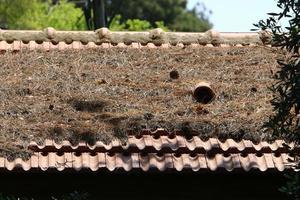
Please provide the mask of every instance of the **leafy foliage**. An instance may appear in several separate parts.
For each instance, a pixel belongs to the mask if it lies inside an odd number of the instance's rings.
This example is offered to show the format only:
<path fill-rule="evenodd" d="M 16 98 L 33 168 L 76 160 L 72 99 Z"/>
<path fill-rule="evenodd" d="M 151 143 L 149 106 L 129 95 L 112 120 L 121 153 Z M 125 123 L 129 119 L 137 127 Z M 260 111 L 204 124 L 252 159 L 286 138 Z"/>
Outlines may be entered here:
<path fill-rule="evenodd" d="M 148 21 L 144 20 L 134 19 L 130 19 L 126 21 L 126 25 L 128 26 L 128 30 L 131 31 L 138 31 L 147 30 L 151 28 L 151 24 Z"/>
<path fill-rule="evenodd" d="M 163 21 L 159 21 L 155 22 L 155 24 L 156 28 L 160 28 L 165 31 L 169 31 L 168 27 L 166 27 Z"/>
<path fill-rule="evenodd" d="M 299 143 L 300 139 L 299 130 L 299 117 L 300 95 L 300 58 L 294 58 L 286 63 L 281 61 L 277 61 L 282 68 L 274 75 L 277 80 L 276 84 L 273 85 L 271 89 L 274 93 L 274 97 L 271 102 L 276 112 L 276 115 L 272 116 L 266 126 L 267 127 L 271 128 L 274 135 L 283 137 L 289 141 L 294 141 Z"/>
<path fill-rule="evenodd" d="M 274 135 L 282 137 L 290 141 L 293 141 L 298 147 L 300 142 L 300 126 L 299 122 L 300 118 L 300 58 L 299 54 L 300 36 L 300 4 L 299 0 L 277 0 L 277 5 L 281 11 L 277 13 L 268 13 L 269 18 L 264 21 L 262 19 L 256 26 L 266 31 L 271 31 L 273 39 L 272 41 L 273 45 L 280 47 L 289 51 L 291 55 L 286 62 L 278 61 L 280 69 L 275 75 L 274 77 L 277 81 L 271 88 L 274 94 L 274 98 L 271 102 L 275 111 L 275 115 L 270 117 L 270 119 L 266 126 Z M 279 190 L 290 196 L 294 200 L 300 200 L 300 184 L 299 173 L 296 172 L 287 176 L 288 181 L 286 185 Z M 292 161 L 296 168 L 300 168 L 299 155 L 296 154 Z M 283 27 L 279 24 L 287 22 L 288 22 L 288 27 Z"/>
<path fill-rule="evenodd" d="M 110 24 L 109 29 L 113 31 L 121 31 L 125 30 L 132 31 L 143 31 L 148 30 L 154 28 L 161 28 L 166 31 L 168 31 L 168 28 L 163 25 L 165 24 L 161 21 L 155 22 L 155 26 L 153 27 L 149 22 L 145 20 L 133 19 L 129 19 L 124 22 L 121 22 L 122 17 L 120 16 L 122 15 L 116 15 L 113 19 Z"/>
<path fill-rule="evenodd" d="M 277 81 L 271 88 L 274 93 L 274 98 L 271 102 L 275 111 L 275 115 L 271 117 L 266 126 L 274 135 L 283 137 L 286 139 L 291 140 L 299 144 L 300 140 L 300 126 L 299 122 L 300 118 L 300 59 L 299 55 L 300 35 L 300 2 L 297 0 L 278 0 L 277 6 L 282 10 L 277 13 L 268 13 L 269 17 L 266 21 L 261 20 L 258 24 L 254 25 L 264 30 L 271 31 L 273 39 L 273 45 L 280 47 L 287 50 L 292 54 L 287 62 L 279 61 L 280 69 L 275 75 L 274 77 Z M 280 24 L 284 22 L 284 19 L 288 21 L 289 26 L 283 28 Z"/>
<path fill-rule="evenodd" d="M 200 10 L 200 7 L 195 8 L 193 11 L 187 11 L 186 7 L 188 1 L 184 0 L 126 0 L 107 0 L 107 15 L 109 19 L 109 22 L 112 22 L 115 16 L 120 15 L 122 16 L 121 23 L 126 23 L 127 20 L 134 19 L 147 20 L 151 24 L 151 28 L 157 26 L 157 22 L 162 21 L 166 26 L 172 30 L 181 31 L 205 31 L 211 28 L 211 24 L 209 22 L 204 10 Z"/>
<path fill-rule="evenodd" d="M 122 23 L 121 20 L 122 16 L 121 18 L 121 15 L 116 15 L 112 20 L 109 26 L 109 29 L 113 31 L 119 31 L 126 30 L 126 23 Z"/>
<path fill-rule="evenodd" d="M 81 9 L 75 7 L 75 5 L 71 3 L 68 3 L 67 0 L 61 0 L 58 2 L 59 3 L 52 6 L 48 3 L 47 10 L 48 10 L 47 15 L 47 20 L 45 23 L 49 25 L 47 26 L 53 27 L 57 29 L 78 30 L 84 30 L 85 28 L 85 23 L 83 14 L 81 10 Z"/>
<path fill-rule="evenodd" d="M 42 29 L 46 27 L 53 27 L 60 30 L 81 30 L 85 29 L 85 23 L 82 10 L 80 8 L 76 8 L 74 4 L 66 1 L 68 0 L 60 0 L 57 4 L 53 4 L 50 0 L 45 1 L 41 0 L 0 0 L 0 26 L 11 29 Z"/>
<path fill-rule="evenodd" d="M 167 30 L 184 31 L 205 31 L 211 28 L 212 25 L 210 24 L 204 7 L 196 7 L 190 11 L 187 10 L 187 0 L 108 0 L 106 2 L 106 13 L 110 26 L 115 30 L 128 30 L 137 31 L 146 30 L 157 27 Z M 83 30 L 87 28 L 82 10 L 66 0 L 53 1 L 51 0 L 0 0 L 0 28 L 17 29 L 42 29 L 49 26 L 59 30 Z M 87 19 L 87 23 L 92 27 L 90 19 Z M 123 18 L 116 19 L 119 14 Z M 89 13 L 88 17 L 92 17 L 91 13 Z M 91 0 L 88 0 L 89 3 L 91 4 Z M 115 21 L 119 19 L 119 23 Z"/>
<path fill-rule="evenodd" d="M 174 24 L 171 24 L 170 27 L 172 30 L 178 30 L 186 32 L 193 32 L 193 31 L 197 32 L 201 32 L 208 29 L 211 25 L 206 21 L 204 20 L 200 20 L 196 17 L 196 10 L 191 10 L 193 11 L 186 11 L 182 14 L 176 17 L 176 22 L 175 20 Z"/>
<path fill-rule="evenodd" d="M 281 12 L 275 13 L 268 13 L 269 17 L 266 21 L 261 20 L 256 26 L 264 30 L 270 30 L 273 34 L 273 41 L 275 45 L 283 47 L 292 52 L 299 54 L 300 36 L 299 34 L 300 30 L 300 23 L 299 25 L 300 17 L 300 2 L 297 0 L 277 0 L 277 5 L 281 10 Z M 282 27 L 280 24 L 285 22 L 287 19 L 288 27 Z"/>

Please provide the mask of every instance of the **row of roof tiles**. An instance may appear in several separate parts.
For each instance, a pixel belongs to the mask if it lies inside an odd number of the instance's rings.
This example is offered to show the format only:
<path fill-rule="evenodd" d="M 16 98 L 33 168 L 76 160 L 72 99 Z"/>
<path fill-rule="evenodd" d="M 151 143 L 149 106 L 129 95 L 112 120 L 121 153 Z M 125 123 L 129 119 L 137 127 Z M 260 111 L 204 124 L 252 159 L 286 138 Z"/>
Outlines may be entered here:
<path fill-rule="evenodd" d="M 164 47 L 180 45 L 205 46 L 205 45 L 212 46 L 233 46 L 256 45 L 260 45 L 264 43 L 266 34 L 256 33 L 220 33 L 212 30 L 202 33 L 191 33 L 165 32 L 160 29 L 155 29 L 148 32 L 112 32 L 105 28 L 99 29 L 94 32 L 90 31 L 57 31 L 52 28 L 48 28 L 42 31 L 26 31 L 4 30 L 0 30 L 0 49 L 9 49 L 16 50 L 24 48 L 60 49 L 69 48 L 103 47 L 117 46 L 120 47 L 152 47 L 163 46 Z"/>
<path fill-rule="evenodd" d="M 290 156 L 290 150 L 284 146 L 284 142 L 279 140 L 271 144 L 264 142 L 255 144 L 247 140 L 243 140 L 239 142 L 229 139 L 224 142 L 214 138 L 211 138 L 205 141 L 196 136 L 188 139 L 177 135 L 171 137 L 164 135 L 158 137 L 150 135 L 142 135 L 138 136 L 129 136 L 128 141 L 124 144 L 117 140 L 112 141 L 109 145 L 99 142 L 92 146 L 86 143 L 82 142 L 73 147 L 70 142 L 66 141 L 58 144 L 51 140 L 46 140 L 44 145 L 39 145 L 34 142 L 30 143 L 29 148 L 34 152 L 28 160 L 22 160 L 21 157 L 11 161 L 5 158 L 0 158 L 0 169 L 11 170 L 16 170 L 21 169 L 26 171 L 31 170 L 41 170 L 56 169 L 60 171 L 67 169 L 79 170 L 84 169 L 89 169 L 93 171 L 101 169 L 106 169 L 112 171 L 121 169 L 127 171 L 138 169 L 148 171 L 153 169 L 161 171 L 168 170 L 182 171 L 183 170 L 201 171 L 206 170 L 214 171 L 223 169 L 230 171 L 237 169 L 248 171 L 252 169 L 257 169 L 261 171 L 272 170 L 282 171 L 289 168 L 288 164 Z"/>
<path fill-rule="evenodd" d="M 217 170 L 225 170 L 229 171 L 241 169 L 247 171 L 254 169 L 262 171 L 271 170 L 283 171 L 290 168 L 287 164 L 289 158 L 288 154 L 275 155 L 270 153 L 260 155 L 252 154 L 245 155 L 237 154 L 231 154 L 227 155 L 221 154 L 210 155 L 204 154 L 169 154 L 151 153 L 147 154 L 141 153 L 124 154 L 120 153 L 113 154 L 109 153 L 91 153 L 85 152 L 81 153 L 67 152 L 61 154 L 53 152 L 45 153 L 38 152 L 40 153 L 34 153 L 29 159 L 25 161 L 20 158 L 10 161 L 4 158 L 0 158 L 0 169 L 10 170 L 8 171 L 17 170 L 40 170 L 44 171 L 53 169 L 58 171 L 67 170 L 77 170 L 88 169 L 95 171 L 102 169 L 106 169 L 110 171 L 121 170 L 127 171 L 136 170 L 144 170 L 142 171 L 157 170 L 161 171 L 170 170 L 174 170 L 178 171 L 187 170 L 191 170 L 197 172 L 204 170 L 216 171 Z"/>
<path fill-rule="evenodd" d="M 144 150 L 156 152 L 159 151 L 169 152 L 180 151 L 190 152 L 194 151 L 201 152 L 208 152 L 210 151 L 222 153 L 223 152 L 240 152 L 255 153 L 260 152 L 264 153 L 277 152 L 287 152 L 288 150 L 283 140 L 277 140 L 272 143 L 270 143 L 263 141 L 255 145 L 251 140 L 242 140 L 237 142 L 232 139 L 228 139 L 223 142 L 215 138 L 211 138 L 207 140 L 203 140 L 197 136 L 194 136 L 188 139 L 183 136 L 178 135 L 170 136 L 143 135 L 141 136 L 129 136 L 127 141 L 124 145 L 120 140 L 114 140 L 108 144 L 98 141 L 93 145 L 88 144 L 84 142 L 81 142 L 76 145 L 72 145 L 69 141 L 65 141 L 58 143 L 52 140 L 45 140 L 45 143 L 40 145 L 35 142 L 31 142 L 29 146 L 30 149 L 36 151 L 62 151 L 66 152 L 71 151 L 91 151 L 106 152 L 111 151 L 115 152 L 130 151 L 142 151 Z"/>
<path fill-rule="evenodd" d="M 86 43 L 88 44 L 83 44 L 79 41 L 75 41 L 69 44 L 65 42 L 60 42 L 56 44 L 54 44 L 50 42 L 46 42 L 38 43 L 34 41 L 30 41 L 29 43 L 25 43 L 21 41 L 14 41 L 10 43 L 6 41 L 0 41 L 0 51 L 19 51 L 24 49 L 33 50 L 47 50 L 45 51 L 54 50 L 77 49 L 100 48 L 110 48 L 114 47 L 123 48 L 168 48 L 173 46 L 180 47 L 181 47 L 188 46 L 186 45 L 182 43 L 179 43 L 175 45 L 170 45 L 172 44 L 168 43 L 157 45 L 153 43 L 142 44 L 140 43 L 134 42 L 130 44 L 120 43 L 114 44 L 110 43 L 106 43 L 96 44 L 92 42 Z M 237 47 L 252 46 L 258 46 L 255 44 L 236 44 L 232 45 L 226 44 L 221 44 L 217 46 L 224 47 L 229 47 L 233 46 Z M 214 47 L 214 45 L 210 44 L 203 45 L 195 43 L 192 43 L 188 45 L 190 47 L 194 48 L 203 47 Z"/>

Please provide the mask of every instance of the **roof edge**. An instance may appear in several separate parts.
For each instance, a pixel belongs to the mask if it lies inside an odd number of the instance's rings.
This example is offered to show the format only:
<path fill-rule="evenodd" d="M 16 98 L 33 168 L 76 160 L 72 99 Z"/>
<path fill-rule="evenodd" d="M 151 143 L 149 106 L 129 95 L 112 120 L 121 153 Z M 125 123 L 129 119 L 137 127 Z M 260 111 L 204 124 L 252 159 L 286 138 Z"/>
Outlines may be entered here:
<path fill-rule="evenodd" d="M 97 29 L 96 31 L 58 31 L 53 28 L 49 27 L 41 31 L 23 30 L 0 30 L 0 41 L 5 41 L 9 43 L 16 41 L 21 41 L 26 44 L 33 40 L 39 44 L 45 42 L 50 42 L 57 45 L 60 42 L 64 42 L 70 45 L 74 40 L 85 44 L 92 42 L 96 44 L 109 43 L 116 44 L 120 43 L 129 44 L 136 43 L 145 44 L 152 43 L 156 45 L 167 44 L 176 45 L 181 43 L 185 45 L 196 44 L 205 45 L 210 44 L 217 46 L 221 44 L 234 45 L 260 45 L 264 44 L 265 39 L 261 37 L 266 35 L 258 32 L 225 32 L 223 33 L 212 30 L 205 32 L 166 32 L 159 28 L 144 32 L 129 32 L 111 31 L 106 28 Z"/>

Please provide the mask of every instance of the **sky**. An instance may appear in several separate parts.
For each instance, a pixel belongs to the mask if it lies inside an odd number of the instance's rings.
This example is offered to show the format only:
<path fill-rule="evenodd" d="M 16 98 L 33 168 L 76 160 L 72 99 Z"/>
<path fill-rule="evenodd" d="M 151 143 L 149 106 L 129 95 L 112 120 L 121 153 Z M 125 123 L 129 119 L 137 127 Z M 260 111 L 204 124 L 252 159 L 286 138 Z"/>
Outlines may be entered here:
<path fill-rule="evenodd" d="M 188 8 L 191 8 L 195 6 L 197 2 L 204 3 L 207 8 L 212 11 L 212 13 L 209 18 L 213 25 L 213 29 L 214 29 L 220 32 L 249 32 L 251 28 L 255 28 L 252 23 L 256 23 L 262 19 L 266 19 L 267 17 L 266 13 L 271 12 L 278 11 L 275 0 L 188 0 Z"/>

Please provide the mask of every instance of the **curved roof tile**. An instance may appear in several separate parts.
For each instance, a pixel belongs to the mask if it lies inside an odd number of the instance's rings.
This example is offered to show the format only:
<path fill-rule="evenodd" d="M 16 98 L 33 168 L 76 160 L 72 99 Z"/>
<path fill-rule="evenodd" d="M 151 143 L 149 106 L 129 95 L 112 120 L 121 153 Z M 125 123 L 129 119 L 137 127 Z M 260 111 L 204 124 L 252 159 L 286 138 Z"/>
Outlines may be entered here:
<path fill-rule="evenodd" d="M 67 49 L 101 48 L 119 47 L 142 48 L 167 48 L 171 46 L 182 46 L 189 45 L 193 47 L 206 46 L 220 46 L 224 47 L 233 46 L 258 45 L 262 45 L 265 40 L 262 36 L 266 35 L 254 32 L 236 33 L 221 33 L 211 30 L 201 33 L 165 32 L 161 29 L 156 29 L 145 32 L 112 32 L 105 28 L 99 29 L 94 32 L 92 31 L 58 31 L 50 27 L 40 31 L 3 30 L 0 29 L 0 51 L 6 50 L 17 51 L 24 49 L 38 49 L 49 50 L 56 49 L 60 50 Z"/>
<path fill-rule="evenodd" d="M 120 170 L 129 171 L 139 169 L 143 171 L 156 170 L 162 171 L 169 170 L 181 171 L 184 170 L 191 170 L 197 172 L 204 170 L 214 171 L 223 169 L 229 172 L 237 169 L 241 169 L 247 171 L 254 169 L 262 171 L 270 170 L 283 171 L 290 168 L 287 166 L 290 150 L 282 145 L 284 141 L 278 140 L 271 144 L 264 142 L 254 145 L 251 141 L 245 140 L 238 142 L 228 138 L 224 143 L 215 138 L 210 138 L 206 142 L 195 136 L 191 139 L 187 139 L 182 136 L 178 135 L 170 137 L 163 135 L 158 137 L 150 134 L 139 136 L 129 136 L 128 140 L 125 145 L 116 140 L 108 144 L 98 142 L 94 145 L 89 145 L 82 142 L 73 147 L 70 142 L 64 141 L 59 144 L 51 140 L 46 140 L 42 146 L 32 141 L 29 147 L 34 152 L 28 160 L 23 160 L 20 158 L 10 161 L 5 158 L 0 158 L 0 169 L 10 170 L 39 170 L 46 171 L 50 169 L 55 169 L 59 171 L 63 171 L 69 169 L 77 170 L 88 169 L 92 171 L 96 171 L 100 169 L 106 169 L 110 171 Z"/>

